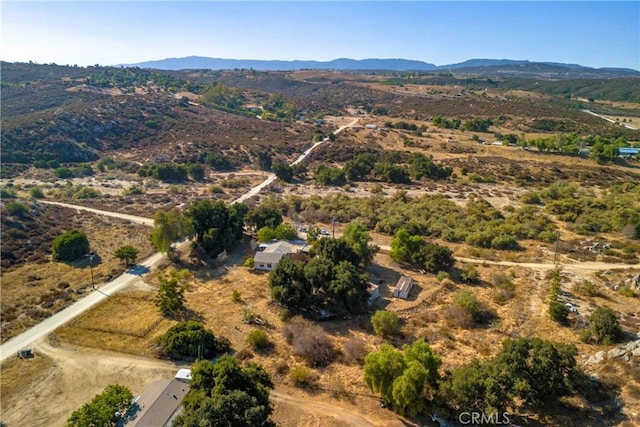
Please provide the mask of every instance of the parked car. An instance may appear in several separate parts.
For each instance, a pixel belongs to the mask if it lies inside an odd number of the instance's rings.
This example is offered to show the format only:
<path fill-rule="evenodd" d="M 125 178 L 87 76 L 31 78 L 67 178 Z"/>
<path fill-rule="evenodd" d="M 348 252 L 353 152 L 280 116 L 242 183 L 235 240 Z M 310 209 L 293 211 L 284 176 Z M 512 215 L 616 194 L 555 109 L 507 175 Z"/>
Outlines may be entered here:
<path fill-rule="evenodd" d="M 323 228 L 320 232 L 321 235 L 328 236 L 330 235 L 330 232 L 328 230 L 324 229 Z"/>

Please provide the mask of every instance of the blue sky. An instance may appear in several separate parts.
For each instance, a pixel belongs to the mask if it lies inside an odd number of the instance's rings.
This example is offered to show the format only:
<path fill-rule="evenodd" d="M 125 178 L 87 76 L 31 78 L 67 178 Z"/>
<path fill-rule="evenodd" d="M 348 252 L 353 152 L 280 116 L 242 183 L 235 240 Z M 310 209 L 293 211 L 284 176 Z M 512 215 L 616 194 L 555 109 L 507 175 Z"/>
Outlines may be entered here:
<path fill-rule="evenodd" d="M 329 60 L 339 58 L 406 58 L 444 65 L 475 58 L 512 59 L 574 63 L 595 67 L 622 67 L 640 70 L 640 1 L 604 2 L 547 2 L 527 1 L 523 2 L 479 1 L 451 2 L 408 1 L 404 2 L 322 1 L 279 2 L 275 1 L 203 1 L 199 2 L 139 1 L 84 1 L 15 2 L 2 1 L 0 12 L 2 19 L 0 59 L 8 61 L 87 65 L 110 65 L 193 55 L 233 59 Z"/>

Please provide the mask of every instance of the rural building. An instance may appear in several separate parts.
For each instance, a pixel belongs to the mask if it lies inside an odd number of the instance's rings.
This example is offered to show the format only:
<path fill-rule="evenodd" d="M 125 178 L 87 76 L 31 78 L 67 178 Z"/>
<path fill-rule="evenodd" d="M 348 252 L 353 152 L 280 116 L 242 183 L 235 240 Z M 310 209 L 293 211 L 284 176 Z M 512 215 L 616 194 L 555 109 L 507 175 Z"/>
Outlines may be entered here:
<path fill-rule="evenodd" d="M 397 283 L 395 288 L 393 292 L 393 296 L 397 298 L 407 299 L 412 288 L 414 282 L 412 278 L 405 276 L 401 276 Z"/>
<path fill-rule="evenodd" d="M 295 241 L 272 241 L 274 242 L 260 244 L 254 257 L 254 269 L 264 271 L 273 271 L 280 260 L 285 256 L 302 251 L 308 250 L 307 242 L 300 240 Z"/>
<path fill-rule="evenodd" d="M 169 380 L 161 380 L 154 383 L 149 386 L 137 401 L 138 411 L 134 414 L 135 418 L 129 417 L 129 421 L 125 423 L 126 426 L 139 427 L 158 427 L 171 426 L 178 413 L 182 400 L 189 390 L 189 385 L 181 380 L 175 379 Z"/>
<path fill-rule="evenodd" d="M 375 130 L 377 129 L 377 125 L 373 124 L 367 124 L 366 123 L 365 128 L 371 130 Z"/>
<path fill-rule="evenodd" d="M 618 149 L 618 155 L 621 157 L 632 157 L 637 156 L 640 151 L 640 148 L 625 147 L 621 147 L 619 148 Z"/>
<path fill-rule="evenodd" d="M 369 284 L 368 291 L 369 294 L 368 303 L 369 306 L 372 306 L 374 302 L 379 296 L 379 286 L 375 284 L 370 282 Z"/>
<path fill-rule="evenodd" d="M 187 368 L 183 369 L 180 369 L 176 374 L 174 378 L 179 381 L 186 383 L 189 383 L 192 377 L 192 373 L 191 369 L 185 369 Z"/>

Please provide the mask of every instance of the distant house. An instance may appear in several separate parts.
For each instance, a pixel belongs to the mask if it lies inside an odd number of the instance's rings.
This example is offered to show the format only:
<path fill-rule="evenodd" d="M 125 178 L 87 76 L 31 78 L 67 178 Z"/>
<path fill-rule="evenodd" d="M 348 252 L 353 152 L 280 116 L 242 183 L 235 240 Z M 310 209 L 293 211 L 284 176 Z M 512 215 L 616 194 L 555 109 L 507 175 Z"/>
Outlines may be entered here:
<path fill-rule="evenodd" d="M 171 426 L 175 417 L 177 417 L 181 403 L 184 397 L 190 389 L 189 385 L 181 380 L 175 378 L 171 380 L 161 380 L 154 383 L 149 386 L 136 402 L 139 410 L 135 415 L 135 418 L 127 423 L 126 426 L 139 427 L 158 427 Z"/>
<path fill-rule="evenodd" d="M 377 125 L 373 124 L 367 124 L 366 123 L 365 128 L 371 130 L 375 130 L 377 129 Z"/>
<path fill-rule="evenodd" d="M 395 288 L 393 292 L 393 296 L 397 298 L 407 299 L 412 288 L 414 283 L 413 279 L 409 277 L 405 276 L 401 276 L 397 283 Z"/>
<path fill-rule="evenodd" d="M 260 244 L 257 249 L 258 250 L 254 257 L 254 269 L 264 271 L 273 271 L 280 260 L 284 257 L 297 252 L 308 250 L 307 242 L 300 240 L 295 241 L 272 241 L 274 242 Z"/>
<path fill-rule="evenodd" d="M 372 306 L 374 302 L 379 296 L 379 286 L 373 283 L 369 283 L 368 292 L 369 293 L 368 304 L 370 306 Z"/>
<path fill-rule="evenodd" d="M 618 149 L 618 155 L 621 157 L 632 157 L 637 156 L 640 151 L 640 148 L 626 147 L 621 147 L 619 148 Z"/>

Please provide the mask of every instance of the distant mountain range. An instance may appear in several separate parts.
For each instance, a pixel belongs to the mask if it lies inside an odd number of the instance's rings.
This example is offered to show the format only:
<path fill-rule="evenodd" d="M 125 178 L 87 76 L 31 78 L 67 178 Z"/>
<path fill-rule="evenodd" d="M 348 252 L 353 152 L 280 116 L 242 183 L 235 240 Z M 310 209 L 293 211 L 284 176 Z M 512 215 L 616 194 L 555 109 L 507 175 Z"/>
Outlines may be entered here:
<path fill-rule="evenodd" d="M 476 73 L 485 75 L 545 78 L 603 78 L 626 77 L 640 77 L 640 71 L 621 68 L 592 68 L 574 64 L 568 64 L 549 62 L 532 62 L 527 60 L 491 59 L 471 59 L 460 63 L 438 66 L 422 61 L 402 59 L 368 59 L 358 60 L 343 58 L 330 61 L 294 60 L 290 61 L 276 60 L 260 60 L 230 59 L 191 56 L 182 58 L 172 58 L 129 64 L 122 64 L 118 66 L 126 66 L 167 70 L 206 69 L 218 70 L 229 69 L 251 69 L 263 71 L 291 71 L 304 69 L 378 71 L 400 71 L 447 72 Z"/>

